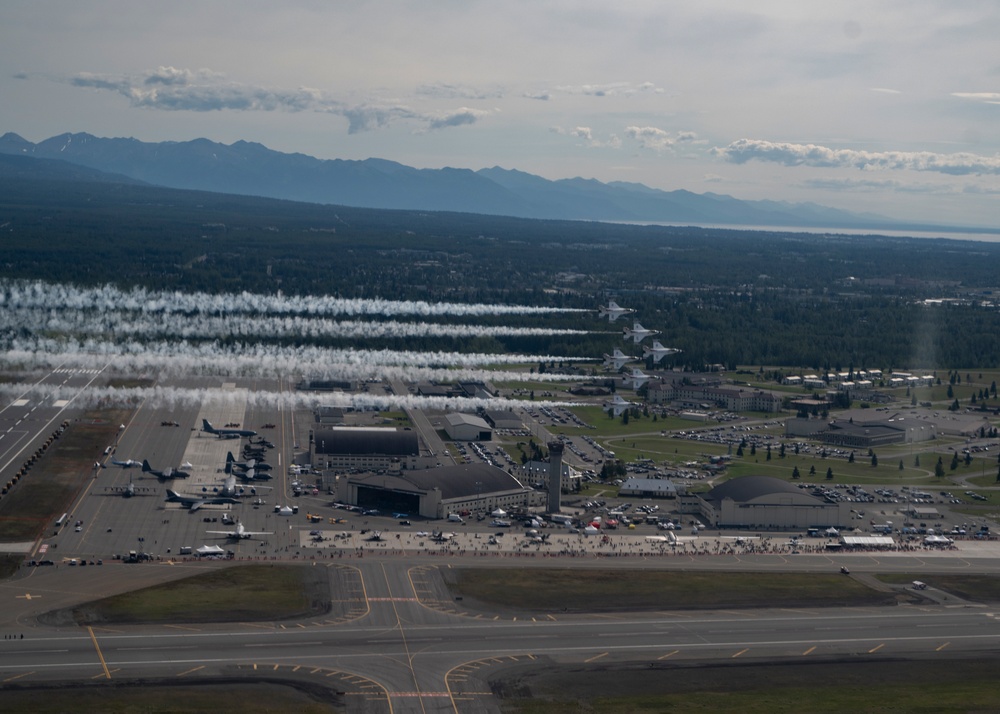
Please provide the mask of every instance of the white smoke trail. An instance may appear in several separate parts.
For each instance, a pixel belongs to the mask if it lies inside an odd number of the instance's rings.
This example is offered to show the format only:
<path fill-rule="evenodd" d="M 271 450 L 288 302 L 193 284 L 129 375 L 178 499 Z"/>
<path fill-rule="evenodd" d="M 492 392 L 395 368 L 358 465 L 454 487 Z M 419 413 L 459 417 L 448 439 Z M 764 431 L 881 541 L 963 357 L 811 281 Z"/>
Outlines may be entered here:
<path fill-rule="evenodd" d="M 161 386 L 121 388 L 107 387 L 78 388 L 55 385 L 35 384 L 27 388 L 22 384 L 0 384 L 0 394 L 5 400 L 17 396 L 52 401 L 75 398 L 74 404 L 84 408 L 119 406 L 133 407 L 141 404 L 151 408 L 168 410 L 214 403 L 242 405 L 258 409 L 315 409 L 320 406 L 330 406 L 359 409 L 393 410 L 398 409 L 427 409 L 471 412 L 478 409 L 505 410 L 528 407 L 536 408 L 572 407 L 580 404 L 569 401 L 528 401 L 497 398 L 425 397 L 410 395 L 386 395 L 306 392 L 242 391 Z"/>
<path fill-rule="evenodd" d="M 440 316 L 534 315 L 589 312 L 581 309 L 490 304 L 433 303 L 421 301 L 339 298 L 331 296 L 304 296 L 264 295 L 243 292 L 239 294 L 219 294 L 150 291 L 140 287 L 126 291 L 114 286 L 84 287 L 35 281 L 1 280 L 0 285 L 0 309 L 52 309 L 95 310 L 99 312 L 127 311 L 150 314 L 182 313 L 186 315 L 296 315 L 315 316 L 338 315 L 357 316 L 368 315 L 389 316 L 412 315 L 427 317 Z"/>
<path fill-rule="evenodd" d="M 535 373 L 525 369 L 541 363 L 574 362 L 581 359 L 548 356 L 469 354 L 445 352 L 412 352 L 381 350 L 335 350 L 311 346 L 297 347 L 257 344 L 221 345 L 217 343 L 158 342 L 146 344 L 134 341 L 115 343 L 97 340 L 19 339 L 12 339 L 0 356 L 0 364 L 32 370 L 57 368 L 99 369 L 110 362 L 112 372 L 125 375 L 156 374 L 160 377 L 209 376 L 268 378 L 299 376 L 317 379 L 363 380 L 368 379 L 401 379 L 405 381 L 525 381 L 552 382 L 574 380 L 580 376 L 548 371 Z"/>

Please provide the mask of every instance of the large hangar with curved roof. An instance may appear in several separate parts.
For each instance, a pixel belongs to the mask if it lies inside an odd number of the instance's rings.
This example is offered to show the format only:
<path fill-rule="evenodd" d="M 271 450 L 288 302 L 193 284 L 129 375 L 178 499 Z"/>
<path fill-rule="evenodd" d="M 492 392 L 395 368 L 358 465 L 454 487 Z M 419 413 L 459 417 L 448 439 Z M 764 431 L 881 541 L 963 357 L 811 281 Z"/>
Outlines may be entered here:
<path fill-rule="evenodd" d="M 340 501 L 363 508 L 372 508 L 387 512 L 401 512 L 429 518 L 445 518 L 450 513 L 491 513 L 497 509 L 508 511 L 546 505 L 546 493 L 525 486 L 516 478 L 502 469 L 482 463 L 471 463 L 437 468 L 342 475 L 337 479 L 337 496 Z"/>
<path fill-rule="evenodd" d="M 829 501 L 814 496 L 805 489 L 783 480 L 767 476 L 745 476 L 726 481 L 704 494 L 696 494 L 702 518 L 713 527 L 769 530 L 782 529 L 803 529 L 811 527 L 845 527 L 851 523 L 850 503 Z"/>
<path fill-rule="evenodd" d="M 386 468 L 397 462 L 405 468 L 416 468 L 416 458 L 420 455 L 418 435 L 414 430 L 377 427 L 328 427 L 316 429 L 311 445 L 311 462 L 320 468 L 335 469 L 343 468 L 362 469 L 373 469 Z"/>

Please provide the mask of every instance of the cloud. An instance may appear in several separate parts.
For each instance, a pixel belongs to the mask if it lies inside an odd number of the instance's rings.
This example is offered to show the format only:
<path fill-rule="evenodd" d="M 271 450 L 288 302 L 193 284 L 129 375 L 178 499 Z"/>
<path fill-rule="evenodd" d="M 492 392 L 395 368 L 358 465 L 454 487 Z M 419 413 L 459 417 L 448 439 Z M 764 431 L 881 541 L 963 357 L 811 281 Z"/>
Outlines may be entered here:
<path fill-rule="evenodd" d="M 473 124 L 482 118 L 489 115 L 490 111 L 474 109 L 466 107 L 462 107 L 457 110 L 430 118 L 428 125 L 429 129 L 434 130 L 449 127 Z"/>
<path fill-rule="evenodd" d="M 652 93 L 661 94 L 665 91 L 650 82 L 644 82 L 636 85 L 626 81 L 601 84 L 564 85 L 555 87 L 554 91 L 565 94 L 601 97 L 630 96 L 640 93 Z"/>
<path fill-rule="evenodd" d="M 888 88 L 874 87 L 870 87 L 869 91 L 877 93 L 892 94 L 898 95 L 903 93 L 899 90 Z"/>
<path fill-rule="evenodd" d="M 591 128 L 584 126 L 578 126 L 571 129 L 566 129 L 556 126 L 549 129 L 554 133 L 565 136 L 571 136 L 582 140 L 590 148 L 612 148 L 616 149 L 621 147 L 621 140 L 617 135 L 613 134 L 609 135 L 608 139 L 603 140 L 595 136 Z"/>
<path fill-rule="evenodd" d="M 552 95 L 546 91 L 535 91 L 533 92 L 525 92 L 522 96 L 526 98 L 531 99 L 543 101 L 548 101 Z"/>
<path fill-rule="evenodd" d="M 659 151 L 673 149 L 678 143 L 694 143 L 697 139 L 697 135 L 693 132 L 685 131 L 674 134 L 658 128 L 649 126 L 645 127 L 628 126 L 625 131 L 626 135 L 640 144 L 641 148 Z"/>
<path fill-rule="evenodd" d="M 491 112 L 465 107 L 443 112 L 421 112 L 401 103 L 381 104 L 376 102 L 348 103 L 317 89 L 302 87 L 295 89 L 280 89 L 229 82 L 222 74 L 206 69 L 192 70 L 167 66 L 137 75 L 103 75 L 82 72 L 68 80 L 72 86 L 111 91 L 127 98 L 132 107 L 155 110 L 206 112 L 227 110 L 234 111 L 249 111 L 320 112 L 344 117 L 348 122 L 348 134 L 354 134 L 383 128 L 397 122 L 414 122 L 429 130 L 474 124 Z M 479 98 L 500 95 L 498 90 L 483 92 L 458 85 L 425 85 L 417 90 L 418 95 L 426 97 L 452 97 Z"/>
<path fill-rule="evenodd" d="M 1000 93 L 996 92 L 956 92 L 951 95 L 958 98 L 974 100 L 989 104 L 1000 104 Z"/>
<path fill-rule="evenodd" d="M 803 166 L 827 168 L 853 168 L 864 171 L 897 170 L 927 171 L 951 175 L 1000 174 L 1000 156 L 981 156 L 969 153 L 942 154 L 930 152 L 874 152 L 845 149 L 835 149 L 812 144 L 798 144 L 748 139 L 741 139 L 725 147 L 713 149 L 713 153 L 729 162 L 740 164 L 755 160 L 777 163 L 787 166 Z"/>
<path fill-rule="evenodd" d="M 478 100 L 497 99 L 504 97 L 504 92 L 501 88 L 481 89 L 465 85 L 442 83 L 419 85 L 414 92 L 417 96 L 435 99 L 474 99 Z"/>

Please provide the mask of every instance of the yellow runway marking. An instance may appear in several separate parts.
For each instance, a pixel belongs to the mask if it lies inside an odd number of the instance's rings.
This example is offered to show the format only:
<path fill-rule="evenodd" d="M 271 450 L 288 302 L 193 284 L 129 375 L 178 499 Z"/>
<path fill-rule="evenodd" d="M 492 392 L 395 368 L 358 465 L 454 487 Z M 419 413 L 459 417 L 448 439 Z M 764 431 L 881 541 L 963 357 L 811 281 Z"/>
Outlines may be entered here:
<path fill-rule="evenodd" d="M 950 645 L 950 642 L 947 642 L 936 648 L 935 652 L 936 651 L 941 651 Z"/>
<path fill-rule="evenodd" d="M 663 660 L 673 656 L 673 655 L 677 654 L 681 651 L 679 650 L 675 650 L 671 652 L 666 654 L 659 657 L 658 660 Z"/>
<path fill-rule="evenodd" d="M 813 652 L 816 648 L 816 646 L 814 646 L 803 652 L 803 656 L 808 655 Z"/>
<path fill-rule="evenodd" d="M 34 674 L 34 672 L 29 672 L 16 675 L 9 678 L 2 680 L 4 683 L 9 682 Z"/>
<path fill-rule="evenodd" d="M 179 677 L 195 672 L 204 668 L 204 665 L 201 665 L 177 674 L 176 676 Z"/>
<path fill-rule="evenodd" d="M 875 653 L 881 649 L 885 646 L 885 642 L 868 651 L 871 654 Z"/>
<path fill-rule="evenodd" d="M 608 651 L 603 653 L 595 656 L 588 659 L 584 660 L 585 663 L 589 663 L 595 661 L 608 655 Z"/>
<path fill-rule="evenodd" d="M 88 626 L 88 631 L 102 666 L 105 678 L 110 680 L 111 675 L 108 669 L 107 665 L 100 648 L 95 634 L 92 628 Z"/>
<path fill-rule="evenodd" d="M 749 648 L 746 648 L 732 655 L 732 658 L 736 658 L 740 656 L 749 650 Z"/>

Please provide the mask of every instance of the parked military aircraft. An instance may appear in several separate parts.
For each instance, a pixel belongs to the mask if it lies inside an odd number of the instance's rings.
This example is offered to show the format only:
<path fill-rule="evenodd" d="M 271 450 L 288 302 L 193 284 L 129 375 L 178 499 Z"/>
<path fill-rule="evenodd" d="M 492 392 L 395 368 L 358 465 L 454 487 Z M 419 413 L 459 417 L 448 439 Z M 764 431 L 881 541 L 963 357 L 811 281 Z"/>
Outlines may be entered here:
<path fill-rule="evenodd" d="M 255 536 L 261 536 L 272 535 L 274 532 L 261 532 L 247 531 L 242 523 L 237 523 L 235 530 L 229 531 L 220 531 L 210 530 L 205 532 L 209 534 L 218 534 L 223 535 L 230 539 L 238 540 L 251 538 Z"/>
<path fill-rule="evenodd" d="M 226 466 L 226 472 L 229 473 L 232 468 L 235 467 L 245 470 L 268 471 L 272 469 L 271 465 L 255 459 L 250 459 L 244 462 L 237 462 L 231 451 L 227 453 Z"/>
<path fill-rule="evenodd" d="M 658 341 L 654 340 L 651 347 L 643 347 L 644 358 L 651 358 L 654 363 L 659 362 L 668 356 L 680 353 L 680 349 L 665 347 Z"/>
<path fill-rule="evenodd" d="M 615 371 L 620 370 L 627 362 L 636 360 L 637 358 L 624 354 L 620 349 L 615 348 L 611 355 L 605 354 L 603 356 L 604 361 L 603 366 L 606 368 L 611 368 Z"/>
<path fill-rule="evenodd" d="M 161 470 L 153 469 L 149 464 L 148 460 L 143 460 L 141 469 L 143 473 L 148 473 L 162 480 L 167 480 L 179 478 L 188 478 L 190 473 L 180 469 L 168 468 Z M 190 468 L 193 466 L 189 463 L 184 463 L 181 468 Z"/>
<path fill-rule="evenodd" d="M 365 540 L 371 542 L 380 542 L 383 540 L 381 531 L 376 530 L 372 534 L 368 536 Z"/>
<path fill-rule="evenodd" d="M 179 494 L 172 490 L 168 489 L 166 501 L 170 503 L 178 503 L 183 507 L 193 512 L 205 505 L 234 504 L 239 502 L 238 499 L 227 496 L 196 496 Z"/>
<path fill-rule="evenodd" d="M 635 310 L 618 306 L 614 301 L 609 301 L 608 306 L 599 306 L 599 317 L 608 317 L 609 322 L 614 322 L 618 317 L 635 312 Z"/>
<path fill-rule="evenodd" d="M 227 438 L 250 437 L 255 436 L 257 432 L 249 429 L 223 428 L 215 428 L 207 419 L 203 419 L 203 424 L 202 431 L 208 433 L 215 435 L 221 438 Z"/>
<path fill-rule="evenodd" d="M 141 467 L 142 463 L 141 461 L 129 459 L 121 461 L 112 458 L 111 463 L 114 465 L 124 468 Z"/>
<path fill-rule="evenodd" d="M 637 344 L 647 337 L 659 334 L 658 331 L 646 329 L 637 321 L 635 321 L 632 328 L 624 327 L 623 333 L 626 340 L 630 338 Z"/>

